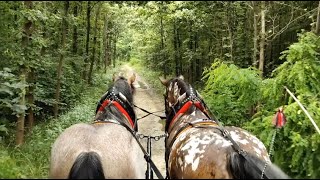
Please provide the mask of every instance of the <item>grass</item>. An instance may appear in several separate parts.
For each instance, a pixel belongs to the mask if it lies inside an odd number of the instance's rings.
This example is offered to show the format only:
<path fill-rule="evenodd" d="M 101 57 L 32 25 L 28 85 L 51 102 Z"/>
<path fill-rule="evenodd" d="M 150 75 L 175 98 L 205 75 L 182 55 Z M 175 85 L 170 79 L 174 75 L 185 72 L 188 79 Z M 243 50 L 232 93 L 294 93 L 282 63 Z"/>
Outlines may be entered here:
<path fill-rule="evenodd" d="M 112 80 L 112 75 L 118 68 L 111 70 L 107 73 L 100 74 L 96 74 L 93 80 L 95 84 L 85 89 L 83 95 L 76 105 L 67 112 L 59 116 L 59 119 L 49 119 L 43 123 L 38 124 L 32 129 L 32 134 L 28 134 L 25 138 L 25 143 L 19 147 L 8 147 L 3 144 L 0 144 L 0 178 L 48 178 L 49 164 L 51 147 L 55 140 L 67 127 L 80 122 L 91 122 L 93 118 L 97 102 L 101 96 L 106 91 L 107 87 Z"/>

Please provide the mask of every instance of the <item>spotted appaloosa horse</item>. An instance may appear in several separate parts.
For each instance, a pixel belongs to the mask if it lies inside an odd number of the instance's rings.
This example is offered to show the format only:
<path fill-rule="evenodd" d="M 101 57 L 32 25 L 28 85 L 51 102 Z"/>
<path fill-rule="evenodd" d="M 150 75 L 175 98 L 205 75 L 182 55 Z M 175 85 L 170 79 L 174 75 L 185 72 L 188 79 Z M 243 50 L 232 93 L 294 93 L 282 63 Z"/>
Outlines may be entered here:
<path fill-rule="evenodd" d="M 144 155 L 132 133 L 133 131 L 137 130 L 135 114 L 132 106 L 133 98 L 133 88 L 132 84 L 135 79 L 135 74 L 128 79 L 121 77 L 114 77 L 114 83 L 102 97 L 97 107 L 95 120 L 92 124 L 80 123 L 73 125 L 68 128 L 57 138 L 52 147 L 51 153 L 49 177 L 56 179 L 66 178 L 77 179 L 101 179 L 110 178 L 114 179 L 135 178 L 141 179 L 145 178 L 145 163 Z"/>
<path fill-rule="evenodd" d="M 271 163 L 266 149 L 263 143 L 256 137 L 245 130 L 237 127 L 229 126 L 224 127 L 220 126 L 210 117 L 205 104 L 197 91 L 196 91 L 187 83 L 183 80 L 183 76 L 168 80 L 160 78 L 162 84 L 166 86 L 165 98 L 166 122 L 165 131 L 169 134 L 165 142 L 166 150 L 165 157 L 167 169 L 167 174 L 168 178 L 175 178 L 179 179 L 184 178 L 190 179 L 211 178 L 256 178 L 272 178 L 289 178 L 286 174 L 281 171 L 277 166 Z M 231 139 L 226 139 L 224 131 L 227 130 Z M 269 162 L 265 168 L 266 162 Z M 236 142 L 234 145 L 232 141 Z M 240 155 L 238 152 L 242 152 Z"/>

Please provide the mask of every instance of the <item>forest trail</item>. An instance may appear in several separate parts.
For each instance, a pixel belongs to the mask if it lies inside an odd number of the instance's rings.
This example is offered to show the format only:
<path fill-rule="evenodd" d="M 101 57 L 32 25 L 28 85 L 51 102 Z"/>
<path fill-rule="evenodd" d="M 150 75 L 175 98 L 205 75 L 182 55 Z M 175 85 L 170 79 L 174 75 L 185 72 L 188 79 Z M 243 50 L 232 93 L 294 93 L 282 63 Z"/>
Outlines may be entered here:
<path fill-rule="evenodd" d="M 136 79 L 134 83 L 133 83 L 136 89 L 136 92 L 134 96 L 134 104 L 141 108 L 142 108 L 150 112 L 158 111 L 154 114 L 160 115 L 164 115 L 164 105 L 163 98 L 158 94 L 151 88 L 149 86 L 146 82 L 144 78 L 140 76 L 137 72 L 135 72 L 133 68 L 128 65 L 123 65 L 121 71 L 126 74 L 126 77 L 130 77 L 134 72 L 136 75 Z M 150 115 L 142 119 L 138 120 L 138 134 L 142 134 L 146 136 L 150 135 L 151 136 L 158 136 L 164 134 L 164 128 L 162 124 L 160 118 L 153 115 Z M 163 136 L 160 140 L 156 141 L 152 138 L 151 144 L 152 150 L 151 154 L 151 158 L 163 176 L 165 178 L 165 164 L 164 155 L 165 149 Z M 139 109 L 135 108 L 136 114 L 138 119 L 139 118 L 146 115 L 146 113 Z M 141 144 L 142 144 L 147 152 L 147 139 L 145 138 L 140 140 Z M 158 179 L 154 172 L 153 174 L 153 178 Z"/>

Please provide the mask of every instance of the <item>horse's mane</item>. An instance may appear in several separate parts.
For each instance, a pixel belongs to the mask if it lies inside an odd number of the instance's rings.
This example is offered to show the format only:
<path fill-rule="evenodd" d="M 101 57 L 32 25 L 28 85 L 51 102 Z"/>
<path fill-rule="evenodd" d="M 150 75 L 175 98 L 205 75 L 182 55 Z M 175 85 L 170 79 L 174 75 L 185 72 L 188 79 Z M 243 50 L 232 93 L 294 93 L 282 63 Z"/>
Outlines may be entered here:
<path fill-rule="evenodd" d="M 132 89 L 134 89 L 134 86 L 130 86 L 128 83 L 126 78 L 122 76 L 120 76 L 108 90 L 109 92 L 112 91 L 113 86 L 114 87 L 125 96 L 130 103 L 134 102 L 133 101 L 133 94 L 131 90 Z"/>
<path fill-rule="evenodd" d="M 170 81 L 173 82 L 177 82 L 178 86 L 179 87 L 181 88 L 180 93 L 181 94 L 182 94 L 189 91 L 190 87 L 190 84 L 189 84 L 185 81 L 177 77 L 175 78 L 174 78 Z"/>

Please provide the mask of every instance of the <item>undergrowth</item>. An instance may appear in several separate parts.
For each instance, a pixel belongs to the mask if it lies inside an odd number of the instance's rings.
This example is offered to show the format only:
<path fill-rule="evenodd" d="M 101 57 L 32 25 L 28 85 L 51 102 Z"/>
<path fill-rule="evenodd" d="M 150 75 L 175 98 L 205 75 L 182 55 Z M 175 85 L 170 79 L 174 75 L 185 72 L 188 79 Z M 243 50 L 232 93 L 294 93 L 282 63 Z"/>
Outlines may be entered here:
<path fill-rule="evenodd" d="M 113 69 L 106 73 L 95 74 L 93 86 L 83 89 L 83 95 L 75 105 L 75 106 L 65 113 L 59 116 L 58 119 L 49 119 L 33 127 L 32 133 L 29 133 L 25 138 L 25 143 L 19 147 L 14 147 L 0 142 L 0 178 L 48 178 L 51 147 L 55 140 L 67 127 L 80 122 L 85 122 L 90 123 L 93 119 L 97 101 L 98 101 L 109 85 L 112 80 L 112 75 L 117 69 Z"/>

